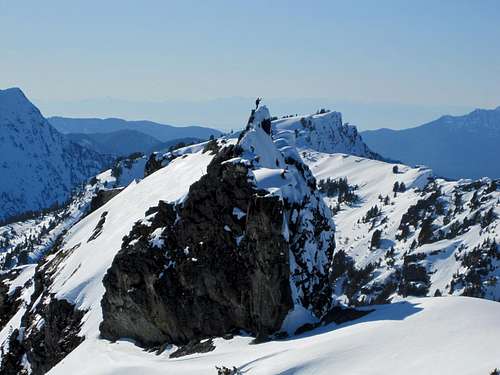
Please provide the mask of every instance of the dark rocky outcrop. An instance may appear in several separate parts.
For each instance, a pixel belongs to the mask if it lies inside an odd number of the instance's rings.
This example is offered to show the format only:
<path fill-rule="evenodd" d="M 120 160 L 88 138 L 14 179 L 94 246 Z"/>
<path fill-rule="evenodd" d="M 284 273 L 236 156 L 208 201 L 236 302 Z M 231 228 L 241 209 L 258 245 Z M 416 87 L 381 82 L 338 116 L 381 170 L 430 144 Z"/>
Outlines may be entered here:
<path fill-rule="evenodd" d="M 99 237 L 102 232 L 105 221 L 106 221 L 106 217 L 108 213 L 107 211 L 102 212 L 102 213 L 99 221 L 94 229 L 92 234 L 87 241 L 88 242 L 95 240 L 98 236 Z"/>
<path fill-rule="evenodd" d="M 2 347 L 1 354 L 0 374 L 5 375 L 23 375 L 28 373 L 24 371 L 21 363 L 24 352 L 23 347 L 21 343 L 20 333 L 18 329 L 14 329 L 11 333 L 8 339 L 8 344 L 9 350 L 5 353 Z"/>
<path fill-rule="evenodd" d="M 21 360 L 24 356 L 28 361 L 33 375 L 41 375 L 46 373 L 82 342 L 84 338 L 79 335 L 81 322 L 85 312 L 77 309 L 67 301 L 57 299 L 48 291 L 54 267 L 61 259 L 56 256 L 52 261 L 37 267 L 33 280 L 27 281 L 34 284 L 34 291 L 24 314 L 21 319 L 21 330 L 16 329 L 10 334 L 8 350 L 2 356 L 0 367 L 0 374 L 25 374 Z"/>
<path fill-rule="evenodd" d="M 202 342 L 197 341 L 188 343 L 188 344 L 181 347 L 173 353 L 169 355 L 169 358 L 177 358 L 188 355 L 199 353 L 207 353 L 214 350 L 215 346 L 212 339 L 209 339 Z"/>
<path fill-rule="evenodd" d="M 151 174 L 160 169 L 163 167 L 161 158 L 159 158 L 159 154 L 155 152 L 151 154 L 147 162 L 146 163 L 145 168 L 144 177 L 146 177 Z"/>
<path fill-rule="evenodd" d="M 21 287 L 16 288 L 13 292 L 9 294 L 10 287 L 5 282 L 13 279 L 19 274 L 20 270 L 18 269 L 14 269 L 0 276 L 0 329 L 2 329 L 17 311 L 21 303 L 19 297 L 23 288 Z"/>
<path fill-rule="evenodd" d="M 40 308 L 37 312 L 42 317 L 44 324 L 40 327 L 35 325 L 23 343 L 29 361 L 33 370 L 32 374 L 44 374 L 47 372 L 82 342 L 84 338 L 78 335 L 84 312 L 76 309 L 71 304 L 64 300 L 60 300 L 52 298 L 50 303 Z"/>
<path fill-rule="evenodd" d="M 158 347 L 167 342 L 180 345 L 241 330 L 254 334 L 259 342 L 279 330 L 286 316 L 295 304 L 300 304 L 320 317 L 329 310 L 332 295 L 328 275 L 334 247 L 332 224 L 321 199 L 317 194 L 315 181 L 307 167 L 299 160 L 285 161 L 287 170 L 306 191 L 301 199 L 272 195 L 266 190 L 258 190 L 251 170 L 258 167 L 261 157 L 254 152 L 255 141 L 267 143 L 263 148 L 269 150 L 273 145 L 269 133 L 263 132 L 262 123 L 254 124 L 262 119 L 262 113 L 252 113 L 248 126 L 238 144 L 210 150 L 217 153 L 207 168 L 207 174 L 192 185 L 184 202 L 176 206 L 163 202 L 147 211 L 147 218 L 137 223 L 124 240 L 121 248 L 103 281 L 106 291 L 102 301 L 103 319 L 100 328 L 102 337 L 113 340 L 123 337 L 132 338 L 143 347 Z M 243 155 L 246 162 L 232 162 Z"/>
<path fill-rule="evenodd" d="M 101 207 L 117 195 L 122 191 L 123 191 L 123 188 L 117 188 L 115 189 L 108 189 L 104 190 L 102 189 L 97 191 L 96 195 L 91 199 L 89 214 Z"/>
<path fill-rule="evenodd" d="M 261 196 L 248 181 L 247 168 L 239 164 L 221 164 L 238 154 L 237 146 L 223 149 L 208 167 L 207 175 L 191 186 L 188 197 L 181 207 L 160 203 L 152 223 L 147 225 L 138 223 L 124 242 L 104 280 L 106 292 L 102 302 L 104 320 L 100 327 L 102 336 L 113 340 L 122 337 L 131 337 L 147 347 L 169 342 L 185 344 L 194 339 L 222 335 L 238 328 L 259 335 L 267 335 L 278 330 L 292 303 L 289 279 L 288 247 L 282 235 L 283 207 L 278 198 Z M 151 245 L 149 237 L 156 228 L 164 228 L 161 237 L 165 245 L 161 248 Z M 247 214 L 243 219 L 232 214 L 235 206 Z M 244 235 L 239 243 L 234 239 Z"/>

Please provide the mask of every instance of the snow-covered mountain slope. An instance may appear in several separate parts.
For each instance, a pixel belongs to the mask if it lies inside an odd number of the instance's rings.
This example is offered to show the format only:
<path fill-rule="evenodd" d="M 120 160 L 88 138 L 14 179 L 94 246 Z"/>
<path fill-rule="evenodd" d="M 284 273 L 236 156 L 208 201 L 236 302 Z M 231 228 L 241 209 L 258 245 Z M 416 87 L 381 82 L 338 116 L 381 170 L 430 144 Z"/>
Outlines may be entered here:
<path fill-rule="evenodd" d="M 32 218 L 22 221 L 13 222 L 0 227 L 0 270 L 7 270 L 16 266 L 36 262 L 56 245 L 59 238 L 90 211 L 105 203 L 124 188 L 134 181 L 139 181 L 144 177 L 145 165 L 147 160 L 146 156 L 137 155 L 132 158 L 117 160 L 113 167 L 90 179 L 84 187 L 76 191 L 66 205 L 50 211 L 36 215 Z"/>
<path fill-rule="evenodd" d="M 209 142 L 203 150 L 189 149 L 196 152 L 175 157 L 168 164 L 137 183 L 131 183 L 126 189 L 72 227 L 62 239 L 59 246 L 37 268 L 35 279 L 44 281 L 36 284 L 29 305 L 24 307 L 22 327 L 7 323 L 3 329 L 14 333 L 8 338 L 17 337 L 23 332 L 23 351 L 35 373 L 43 373 L 53 366 L 82 340 L 104 336 L 135 337 L 145 345 L 159 341 L 158 336 L 180 342 L 208 334 L 203 331 L 223 333 L 239 327 L 265 335 L 271 334 L 282 326 L 293 331 L 297 326 L 286 314 L 309 316 L 305 321 L 316 322 L 327 312 L 331 303 L 328 281 L 328 269 L 334 245 L 330 212 L 315 189 L 314 179 L 296 152 L 286 151 L 288 162 L 270 137 L 269 112 L 264 107 L 252 115 L 248 128 L 236 146 L 233 141 Z M 148 307 L 140 296 L 152 293 L 167 306 L 184 306 L 193 321 L 186 321 L 182 311 L 171 313 L 171 319 L 177 319 L 179 325 L 171 328 L 169 320 L 149 320 L 158 306 Z M 203 308 L 197 310 L 186 300 L 191 292 L 175 289 L 191 287 L 191 283 L 222 283 L 221 289 L 208 289 Z M 137 278 L 164 278 L 163 282 L 171 285 L 168 295 L 162 296 L 162 289 L 155 290 L 137 280 L 130 286 L 122 284 Z M 221 317 L 206 328 L 190 328 L 197 314 L 202 321 L 218 315 L 218 304 L 230 304 Z M 17 359 L 4 361 L 2 369 L 27 367 Z M 9 339 L 2 347 L 16 358 L 14 342 Z M 132 307 L 125 310 L 113 307 L 124 297 Z M 66 326 L 64 331 L 51 331 L 49 321 Z M 149 337 L 148 324 L 158 325 L 157 335 Z M 57 336 L 56 342 L 73 342 L 66 346 L 49 347 Z M 183 278 L 194 278 L 184 286 L 173 285 Z M 171 209 L 178 212 L 175 220 L 168 224 Z M 130 316 L 137 319 L 135 325 L 124 324 Z M 123 268 L 124 262 L 133 262 L 134 266 Z M 133 315 L 137 308 L 143 309 L 140 315 Z M 244 293 L 234 300 L 233 293 Z M 234 306 L 233 315 L 229 314 L 229 306 Z M 220 271 L 230 277 L 225 281 Z M 219 198 L 208 198 L 213 194 L 219 194 Z M 129 290 L 137 290 L 138 294 L 130 294 Z M 217 250 L 217 257 L 208 256 Z M 151 256 L 141 256 L 142 250 Z M 29 345 L 34 340 L 41 344 Z"/>
<path fill-rule="evenodd" d="M 168 202 L 181 200 L 187 193 L 190 185 L 204 174 L 207 166 L 214 155 L 199 153 L 176 159 L 167 166 L 137 183 L 133 182 L 122 192 L 101 207 L 84 218 L 70 229 L 63 238 L 57 253 L 48 257 L 40 272 L 52 274 L 52 279 L 47 287 L 31 292 L 46 295 L 55 294 L 46 302 L 30 299 L 41 312 L 50 300 L 65 300 L 84 313 L 77 325 L 83 324 L 79 332 L 87 338 L 99 336 L 99 324 L 102 320 L 101 300 L 104 293 L 102 280 L 114 257 L 120 249 L 123 237 L 128 234 L 135 222 L 144 217 L 144 213 L 151 207 L 157 205 L 159 200 Z M 20 326 L 17 315 L 3 327 L 2 332 L 11 332 Z M 55 364 L 49 361 L 45 363 L 37 363 L 43 373 Z M 55 313 L 53 317 L 47 315 L 45 319 L 56 318 Z M 4 349 L 9 348 L 9 343 L 4 343 Z M 26 313 L 26 306 L 21 316 Z M 36 329 L 36 324 L 31 329 Z"/>
<path fill-rule="evenodd" d="M 335 213 L 337 249 L 334 263 L 339 277 L 336 283 L 336 294 L 348 304 L 381 303 L 393 298 L 410 295 L 466 295 L 500 300 L 500 252 L 497 247 L 500 237 L 500 192 L 495 181 L 485 179 L 475 182 L 468 180 L 450 182 L 432 178 L 431 170 L 424 168 L 411 168 L 407 166 L 391 164 L 344 154 L 327 154 L 314 151 L 303 151 L 302 155 L 318 181 L 347 179 L 348 190 L 355 196 L 349 202 L 343 190 L 331 182 L 330 193 L 325 199 Z M 373 242 L 374 232 L 379 232 L 380 239 Z M 394 193 L 395 182 L 400 186 Z M 342 204 L 338 205 L 340 191 Z M 327 183 L 323 190 L 329 191 Z"/>
<path fill-rule="evenodd" d="M 0 173 L 2 177 L 0 181 L 0 221 L 30 211 L 38 211 L 49 207 L 55 204 L 61 204 L 69 199 L 73 188 L 106 167 L 111 162 L 108 158 L 68 141 L 49 124 L 39 111 L 24 95 L 20 89 L 14 88 L 0 91 Z"/>
<path fill-rule="evenodd" d="M 307 116 L 294 116 L 275 120 L 272 124 L 273 128 L 273 135 L 275 139 L 283 137 L 289 139 L 292 132 L 298 149 L 307 148 L 326 153 L 343 153 L 375 159 L 381 159 L 381 156 L 370 150 L 364 142 L 358 132 L 356 127 L 342 122 L 342 118 L 341 113 L 325 111 L 326 112 Z"/>
<path fill-rule="evenodd" d="M 498 302 L 457 296 L 461 295 L 499 299 L 498 205 L 500 194 L 493 180 L 447 182 L 434 179 L 429 169 L 397 165 L 359 156 L 317 151 L 325 145 L 307 138 L 319 128 L 277 129 L 271 122 L 266 106 L 252 112 L 246 128 L 237 139 L 223 138 L 126 162 L 97 176 L 97 183 L 108 189 L 129 184 L 116 195 L 104 196 L 88 215 L 72 225 L 38 265 L 15 268 L 0 275 L 0 344 L 3 349 L 0 373 L 17 374 L 23 371 L 36 375 L 47 373 L 113 374 L 118 373 L 216 373 L 215 366 L 237 367 L 240 373 L 261 374 L 384 373 L 487 373 L 498 366 Z M 453 297 L 415 299 L 411 296 L 448 295 Z M 348 307 L 393 302 L 392 306 Z"/>
<path fill-rule="evenodd" d="M 395 159 L 411 165 L 424 164 L 432 168 L 437 175 L 455 179 L 464 178 L 481 178 L 486 176 L 492 178 L 500 178 L 498 145 L 500 141 L 500 107 L 491 110 L 477 109 L 468 114 L 461 116 L 443 116 L 436 120 L 413 128 L 400 130 L 384 129 L 366 131 L 361 134 L 368 145 L 374 150 L 387 157 Z"/>
<path fill-rule="evenodd" d="M 252 338 L 237 336 L 228 340 L 220 338 L 213 340 L 214 350 L 204 354 L 195 354 L 176 359 L 167 357 L 177 349 L 171 346 L 159 355 L 143 351 L 127 340 L 111 343 L 105 340 L 86 340 L 54 368 L 49 374 L 54 375 L 72 374 L 79 375 L 146 374 L 150 375 L 179 374 L 188 375 L 217 374 L 215 367 L 237 368 L 240 374 L 264 375 L 275 374 L 304 374 L 327 375 L 334 373 L 343 374 L 381 374 L 474 375 L 489 374 L 496 367 L 500 366 L 500 348 L 497 341 L 500 336 L 500 303 L 464 297 L 443 297 L 439 298 L 421 298 L 388 305 L 375 306 L 375 311 L 360 319 L 339 325 L 332 324 L 289 339 L 251 345 Z"/>

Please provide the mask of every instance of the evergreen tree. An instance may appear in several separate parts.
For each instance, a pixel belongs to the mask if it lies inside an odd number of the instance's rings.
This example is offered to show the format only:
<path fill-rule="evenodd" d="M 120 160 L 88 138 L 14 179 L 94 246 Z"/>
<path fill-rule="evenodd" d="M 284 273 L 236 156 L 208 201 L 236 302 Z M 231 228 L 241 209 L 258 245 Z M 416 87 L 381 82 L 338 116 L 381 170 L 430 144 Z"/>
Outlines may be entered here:
<path fill-rule="evenodd" d="M 393 192 L 396 193 L 399 191 L 399 183 L 400 182 L 396 181 L 393 186 Z"/>
<path fill-rule="evenodd" d="M 377 229 L 377 230 L 374 231 L 371 240 L 370 249 L 379 248 L 380 244 L 381 236 L 381 231 Z"/>
<path fill-rule="evenodd" d="M 418 237 L 418 241 L 419 245 L 421 245 L 432 242 L 433 233 L 432 226 L 432 219 L 430 218 L 426 218 L 422 223 L 421 231 L 420 232 Z"/>

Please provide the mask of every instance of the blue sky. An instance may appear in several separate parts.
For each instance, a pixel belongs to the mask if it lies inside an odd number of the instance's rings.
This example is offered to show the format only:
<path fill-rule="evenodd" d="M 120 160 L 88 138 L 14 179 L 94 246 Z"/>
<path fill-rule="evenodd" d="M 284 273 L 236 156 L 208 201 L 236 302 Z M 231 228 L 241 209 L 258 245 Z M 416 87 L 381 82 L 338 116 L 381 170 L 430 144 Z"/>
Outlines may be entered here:
<path fill-rule="evenodd" d="M 46 115 L 113 116 L 148 119 L 179 124 L 200 123 L 227 128 L 238 125 L 237 103 L 261 95 L 281 112 L 315 111 L 316 107 L 329 106 L 344 113 L 344 118 L 363 129 L 379 127 L 410 127 L 444 113 L 459 114 L 477 107 L 490 108 L 500 105 L 500 1 L 344 1 L 113 1 L 18 1 L 0 0 L 0 88 L 20 86 Z M 220 105 L 220 109 L 206 110 L 209 103 Z M 234 102 L 234 109 L 227 109 Z"/>

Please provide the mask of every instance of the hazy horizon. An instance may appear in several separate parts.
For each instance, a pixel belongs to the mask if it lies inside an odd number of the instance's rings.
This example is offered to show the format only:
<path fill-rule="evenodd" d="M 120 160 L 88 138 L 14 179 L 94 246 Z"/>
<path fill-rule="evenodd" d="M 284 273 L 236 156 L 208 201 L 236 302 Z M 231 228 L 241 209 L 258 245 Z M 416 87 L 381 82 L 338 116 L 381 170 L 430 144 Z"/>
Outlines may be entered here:
<path fill-rule="evenodd" d="M 357 125 L 361 129 L 413 127 L 445 114 L 464 114 L 475 108 L 492 108 L 500 106 L 500 50 L 495 47 L 500 39 L 500 3 L 492 0 L 481 1 L 408 2 L 389 0 L 384 2 L 362 1 L 355 7 L 340 1 L 319 1 L 312 4 L 292 1 L 238 3 L 220 0 L 208 3 L 192 1 L 151 1 L 145 4 L 131 1 L 106 1 L 67 2 L 58 0 L 48 3 L 0 1 L 0 40 L 2 51 L 0 62 L 0 88 L 19 86 L 46 116 L 122 117 L 128 119 L 145 119 L 178 125 L 197 124 L 227 129 L 245 124 L 248 109 L 255 97 L 262 95 L 274 114 L 312 112 L 323 106 L 342 112 L 346 121 Z M 221 108 L 208 109 L 209 104 Z"/>
<path fill-rule="evenodd" d="M 227 131 L 232 129 L 236 130 L 243 127 L 246 123 L 250 109 L 254 104 L 255 98 L 245 97 L 229 97 L 210 100 L 191 101 L 187 100 L 174 100 L 151 102 L 132 101 L 112 98 L 91 99 L 71 102 L 47 102 L 40 99 L 30 98 L 46 117 L 99 118 L 118 118 L 133 121 L 145 120 L 177 126 L 205 126 Z M 268 106 L 272 114 L 279 117 L 290 114 L 299 114 L 306 115 L 314 113 L 319 109 L 324 108 L 342 113 L 343 121 L 357 126 L 360 131 L 384 128 L 403 129 L 414 127 L 434 120 L 444 115 L 463 115 L 475 109 L 474 107 L 458 106 L 406 105 L 397 103 L 341 101 L 334 101 L 323 98 L 263 98 L 263 104 Z"/>

